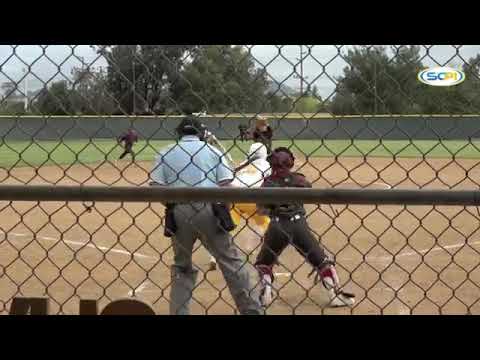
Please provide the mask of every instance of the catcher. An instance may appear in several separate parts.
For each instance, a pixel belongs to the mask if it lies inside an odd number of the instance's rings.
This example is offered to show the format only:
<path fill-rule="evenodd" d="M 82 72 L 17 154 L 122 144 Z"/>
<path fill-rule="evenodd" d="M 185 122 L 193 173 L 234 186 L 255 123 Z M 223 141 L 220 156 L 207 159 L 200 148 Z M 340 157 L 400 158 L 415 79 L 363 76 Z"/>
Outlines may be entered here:
<path fill-rule="evenodd" d="M 275 205 L 258 205 L 258 213 L 270 216 L 270 223 L 264 237 L 264 241 L 255 264 L 260 274 L 262 281 L 262 305 L 267 306 L 272 300 L 272 285 L 274 280 L 273 267 L 277 262 L 278 258 L 289 244 L 293 245 L 297 250 L 313 268 L 311 275 L 316 273 L 315 284 L 320 279 L 323 285 L 328 292 L 331 307 L 352 306 L 355 301 L 355 296 L 339 289 L 339 281 L 334 264 L 327 256 L 324 250 L 310 230 L 305 217 L 306 213 L 303 204 L 277 204 Z M 303 174 L 292 172 L 295 158 L 289 149 L 281 147 L 274 150 L 269 157 L 272 173 L 263 183 L 262 187 L 290 187 L 311 188 L 311 184 L 307 180 Z"/>
<path fill-rule="evenodd" d="M 129 129 L 126 133 L 122 134 L 118 139 L 118 143 L 120 143 L 124 142 L 124 152 L 120 155 L 119 159 L 123 159 L 127 154 L 131 154 L 133 160 L 135 160 L 135 154 L 133 151 L 133 146 L 138 140 L 138 136 L 135 130 L 131 129 Z"/>

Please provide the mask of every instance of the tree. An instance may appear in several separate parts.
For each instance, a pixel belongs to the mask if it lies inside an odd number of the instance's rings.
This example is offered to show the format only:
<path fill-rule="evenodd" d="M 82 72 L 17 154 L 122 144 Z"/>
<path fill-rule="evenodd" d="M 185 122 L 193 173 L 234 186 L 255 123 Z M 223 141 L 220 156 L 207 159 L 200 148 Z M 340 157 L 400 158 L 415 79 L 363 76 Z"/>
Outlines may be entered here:
<path fill-rule="evenodd" d="M 386 74 L 390 79 L 391 86 L 389 91 L 390 105 L 390 112 L 394 114 L 417 113 L 421 107 L 418 101 L 418 95 L 423 85 L 417 80 L 417 74 L 423 67 L 421 60 L 420 50 L 420 46 L 412 45 L 414 46 L 402 46 L 396 47 L 392 46 L 391 50 L 393 54 L 393 60 L 390 65 Z"/>
<path fill-rule="evenodd" d="M 51 115 L 65 115 L 74 114 L 71 98 L 72 93 L 68 86 L 67 81 L 61 80 L 63 81 L 58 81 L 51 84 L 50 88 L 44 87 L 40 92 L 37 99 L 34 104 L 34 108 L 42 114 Z"/>
<path fill-rule="evenodd" d="M 5 82 L 0 85 L 2 92 L 2 96 L 0 96 L 0 113 L 7 115 L 18 115 L 25 114 L 25 107 L 23 99 L 18 95 L 17 89 L 17 85 L 13 82 Z"/>
<path fill-rule="evenodd" d="M 326 99 L 320 104 L 318 109 L 316 110 L 320 113 L 332 113 L 332 102 L 330 99 Z"/>
<path fill-rule="evenodd" d="M 466 80 L 461 84 L 450 87 L 436 87 L 423 84 L 417 80 L 417 75 L 424 66 L 422 65 L 419 46 L 407 46 L 391 47 L 390 52 L 394 54 L 389 58 L 385 47 L 369 47 L 363 46 L 349 51 L 345 57 L 350 66 L 345 68 L 343 76 L 338 79 L 339 84 L 331 107 L 333 112 L 337 114 L 369 114 L 373 113 L 382 114 L 404 114 L 408 113 L 443 114 L 454 114 L 477 113 L 480 107 L 480 100 L 478 96 L 480 92 L 480 54 L 473 58 L 463 65 L 463 70 L 466 75 Z"/>
<path fill-rule="evenodd" d="M 89 115 L 94 115 L 98 114 L 102 115 L 114 114 L 117 110 L 118 106 L 113 94 L 109 93 L 107 86 L 107 78 L 106 74 L 101 68 L 97 71 L 89 68 L 75 68 L 72 70 L 73 80 L 73 84 L 71 94 L 73 111 L 78 114 Z"/>
<path fill-rule="evenodd" d="M 1 88 L 4 96 L 6 97 L 14 95 L 16 95 L 17 89 L 17 87 L 15 83 L 13 82 L 4 82 L 1 84 Z"/>
<path fill-rule="evenodd" d="M 318 112 L 322 102 L 320 97 L 308 96 L 303 96 L 301 97 L 296 99 L 295 102 L 294 108 L 294 112 L 301 113 L 314 113 Z"/>
<path fill-rule="evenodd" d="M 458 85 L 450 87 L 432 87 L 421 83 L 421 90 L 418 94 L 417 98 L 422 112 L 428 114 L 457 114 L 478 113 L 480 106 L 480 99 L 477 97 L 480 92 L 480 81 L 479 77 L 480 59 L 480 54 L 475 57 L 468 60 L 462 67 L 465 74 L 465 81 Z M 452 65 L 451 67 L 456 67 Z"/>
<path fill-rule="evenodd" d="M 25 110 L 24 103 L 22 102 L 16 102 L 2 101 L 4 102 L 0 102 L 0 114 L 5 115 L 23 115 L 25 114 Z"/>
<path fill-rule="evenodd" d="M 410 46 L 392 47 L 393 59 L 389 58 L 386 47 L 380 46 L 361 46 L 348 51 L 345 58 L 349 66 L 345 67 L 343 76 L 336 79 L 338 83 L 337 92 L 332 103 L 332 110 L 336 113 L 345 114 L 349 113 L 376 114 L 399 114 L 411 112 L 416 106 L 415 99 L 419 86 L 415 76 L 421 68 L 419 46 Z"/>
<path fill-rule="evenodd" d="M 193 52 L 196 46 L 190 45 L 102 45 L 97 48 L 97 52 L 104 56 L 107 62 L 107 88 L 118 101 L 120 113 L 130 114 L 134 112 L 141 112 L 156 113 L 165 111 L 166 103 L 163 97 L 165 91 L 177 78 L 185 63 L 189 58 L 187 52 Z"/>
<path fill-rule="evenodd" d="M 288 96 L 280 96 L 277 94 L 272 93 L 268 93 L 267 95 L 268 103 L 265 108 L 265 112 L 278 113 L 287 113 L 292 111 L 294 107 L 293 106 L 293 99 Z"/>
<path fill-rule="evenodd" d="M 186 64 L 171 88 L 173 98 L 175 99 L 179 108 L 184 112 L 194 112 L 205 109 L 210 113 L 249 112 L 260 112 L 272 105 L 267 95 L 268 83 L 265 70 L 256 68 L 254 60 L 250 53 L 239 46 L 222 45 L 220 46 L 204 46 L 199 49 L 190 63 Z M 278 105 L 278 99 L 274 99 L 274 105 Z"/>
<path fill-rule="evenodd" d="M 331 112 L 334 114 L 357 114 L 358 112 L 355 106 L 355 95 L 341 83 L 337 87 L 336 93 L 332 101 L 331 106 Z"/>
<path fill-rule="evenodd" d="M 465 81 L 456 87 L 463 97 L 465 110 L 464 112 L 477 113 L 480 111 L 480 96 L 479 98 L 480 90 L 480 54 L 477 54 L 475 57 L 471 58 L 463 65 L 462 69 L 465 74 Z"/>

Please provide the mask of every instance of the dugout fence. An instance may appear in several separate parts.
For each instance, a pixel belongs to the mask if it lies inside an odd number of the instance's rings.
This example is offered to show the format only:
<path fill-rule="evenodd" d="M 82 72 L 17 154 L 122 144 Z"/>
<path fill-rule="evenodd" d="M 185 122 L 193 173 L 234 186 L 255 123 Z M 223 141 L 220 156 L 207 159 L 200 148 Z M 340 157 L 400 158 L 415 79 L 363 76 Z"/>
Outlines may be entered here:
<path fill-rule="evenodd" d="M 480 155 L 479 132 L 480 50 L 479 46 L 441 45 L 346 46 L 342 45 L 60 45 L 50 46 L 1 45 L 0 54 L 0 314 L 9 314 L 14 298 L 49 298 L 51 314 L 78 314 L 80 300 L 97 300 L 100 308 L 117 299 L 138 299 L 150 304 L 156 314 L 168 314 L 173 256 L 171 241 L 163 235 L 165 224 L 163 203 L 171 201 L 225 201 L 254 204 L 265 202 L 296 201 L 305 203 L 309 227 L 336 262 L 342 287 L 358 297 L 353 307 L 330 309 L 325 292 L 309 278 L 311 268 L 293 248 L 286 249 L 275 269 L 274 299 L 266 314 L 480 314 L 480 222 L 479 201 Z M 235 166 L 246 158 L 251 142 L 240 137 L 240 127 L 250 128 L 262 114 L 273 129 L 273 147 L 286 146 L 296 155 L 295 170 L 305 174 L 314 189 L 161 189 L 148 186 L 154 160 L 162 148 L 178 140 L 174 129 L 184 115 L 194 113 L 220 141 L 222 154 L 232 158 Z M 236 314 L 235 306 L 220 271 L 210 268 L 210 254 L 197 242 L 192 259 L 201 272 L 193 295 L 192 314 Z M 253 263 L 261 245 L 264 229 L 254 216 L 243 213 L 231 237 L 249 265 Z M 417 79 L 421 69 L 447 66 L 464 74 L 465 81 L 452 87 L 428 86 Z M 140 139 L 133 146 L 135 157 L 118 158 L 124 149 L 117 138 L 132 128 Z"/>

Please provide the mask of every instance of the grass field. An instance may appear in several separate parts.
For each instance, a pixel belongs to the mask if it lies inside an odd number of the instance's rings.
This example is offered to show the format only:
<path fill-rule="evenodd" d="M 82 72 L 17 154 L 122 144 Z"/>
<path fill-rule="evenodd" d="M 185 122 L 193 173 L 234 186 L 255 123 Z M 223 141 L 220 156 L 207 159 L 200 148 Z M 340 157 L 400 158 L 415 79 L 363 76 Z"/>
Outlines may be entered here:
<path fill-rule="evenodd" d="M 476 208 L 459 207 L 334 205 L 333 209 L 307 205 L 310 226 L 330 254 L 334 255 L 343 287 L 357 296 L 357 304 L 352 308 L 328 309 L 325 293 L 308 278 L 311 268 L 292 246 L 284 252 L 277 267 L 276 297 L 267 314 L 480 314 L 479 292 L 480 288 L 480 237 Z M 170 241 L 163 236 L 162 205 L 157 203 L 98 203 L 89 214 L 81 203 L 4 202 L 0 203 L 0 314 L 7 313 L 14 296 L 48 296 L 51 300 L 51 313 L 78 314 L 79 299 L 98 299 L 101 308 L 112 300 L 133 297 L 149 303 L 157 314 L 167 314 L 173 257 Z M 311 157 L 302 171 L 316 188 L 344 187 L 386 189 L 477 189 L 480 182 L 480 142 L 452 141 L 339 141 L 301 141 L 275 141 L 274 146 L 291 146 L 297 154 L 303 153 Z M 7 184 L 40 184 L 114 186 L 145 186 L 148 182 L 151 163 L 157 151 L 172 141 L 139 142 L 135 147 L 137 161 L 132 164 L 129 156 L 122 161 L 115 161 L 123 150 L 115 141 L 94 139 L 90 141 L 40 141 L 35 143 L 16 141 L 0 143 L 0 182 Z M 192 314 L 232 314 L 234 306 L 220 271 L 208 271 L 209 253 L 198 244 L 193 261 L 201 271 L 192 306 Z M 235 243 L 252 263 L 257 256 L 262 236 L 254 230 L 252 221 L 245 218 L 233 234 Z M 225 141 L 224 145 L 238 162 L 251 143 L 236 143 Z M 99 163 L 109 161 L 105 166 L 81 166 L 87 163 Z"/>
<path fill-rule="evenodd" d="M 275 141 L 273 146 L 289 146 L 299 155 L 304 154 L 310 157 L 362 157 L 366 156 L 371 157 L 426 158 L 458 158 L 475 159 L 480 158 L 480 141 L 471 142 L 465 141 L 404 141 L 394 140 L 386 141 L 362 140 L 333 140 L 317 141 L 303 140 L 287 141 Z M 54 141 L 37 141 L 33 143 L 26 141 L 11 141 L 0 144 L 0 167 L 37 166 L 51 164 L 57 164 L 61 165 L 79 163 L 89 163 L 117 159 L 123 149 L 113 140 L 94 139 L 90 140 L 71 140 L 62 142 Z M 158 150 L 164 146 L 171 143 L 171 141 L 141 141 L 135 145 L 136 159 L 142 161 L 149 161 L 153 160 Z M 234 159 L 238 160 L 244 157 L 250 143 L 223 141 L 223 145 L 231 154 Z"/>

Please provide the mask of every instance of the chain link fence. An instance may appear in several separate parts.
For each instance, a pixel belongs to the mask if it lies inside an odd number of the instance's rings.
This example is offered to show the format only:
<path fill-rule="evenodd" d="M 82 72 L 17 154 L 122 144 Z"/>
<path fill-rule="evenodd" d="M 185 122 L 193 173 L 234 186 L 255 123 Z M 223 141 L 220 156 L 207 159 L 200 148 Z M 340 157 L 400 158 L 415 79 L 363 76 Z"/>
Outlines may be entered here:
<path fill-rule="evenodd" d="M 212 143 L 221 154 L 220 160 L 234 169 L 247 158 L 259 115 L 272 127 L 272 148 L 287 147 L 295 154 L 294 170 L 303 174 L 314 187 L 295 196 L 305 204 L 308 227 L 335 262 L 342 289 L 356 295 L 355 305 L 333 308 L 325 288 L 309 277 L 312 267 L 293 245 L 286 248 L 274 268 L 273 297 L 266 314 L 480 314 L 479 211 L 475 197 L 479 176 L 480 46 L 426 46 L 210 45 L 180 45 L 4 46 L 0 46 L 0 113 L 0 313 L 7 314 L 15 297 L 48 297 L 54 314 L 77 314 L 80 299 L 95 299 L 101 307 L 118 298 L 134 298 L 148 302 L 157 314 L 169 314 L 174 258 L 172 239 L 165 237 L 165 201 L 187 201 L 179 192 L 174 196 L 150 186 L 155 163 L 166 146 L 180 142 L 175 129 L 186 114 L 194 114 L 215 137 Z M 247 266 L 256 263 L 268 223 L 255 210 L 254 203 L 285 201 L 284 197 L 261 190 L 250 192 L 243 183 L 236 193 L 224 188 L 225 200 L 237 204 L 232 213 L 238 226 L 231 232 L 232 241 Z M 191 312 L 195 314 L 234 314 L 239 312 L 220 269 L 212 267 L 212 255 L 198 240 L 193 247 L 193 265 L 200 271 L 192 293 Z M 451 87 L 428 86 L 417 80 L 418 73 L 427 67 L 447 66 L 463 72 L 466 81 Z M 195 201 L 209 202 L 209 191 L 198 194 L 185 190 Z M 417 190 L 428 192 L 429 201 L 415 202 L 424 193 Z M 328 199 L 318 195 L 322 190 L 333 191 Z M 119 191 L 104 198 L 111 189 Z"/>

